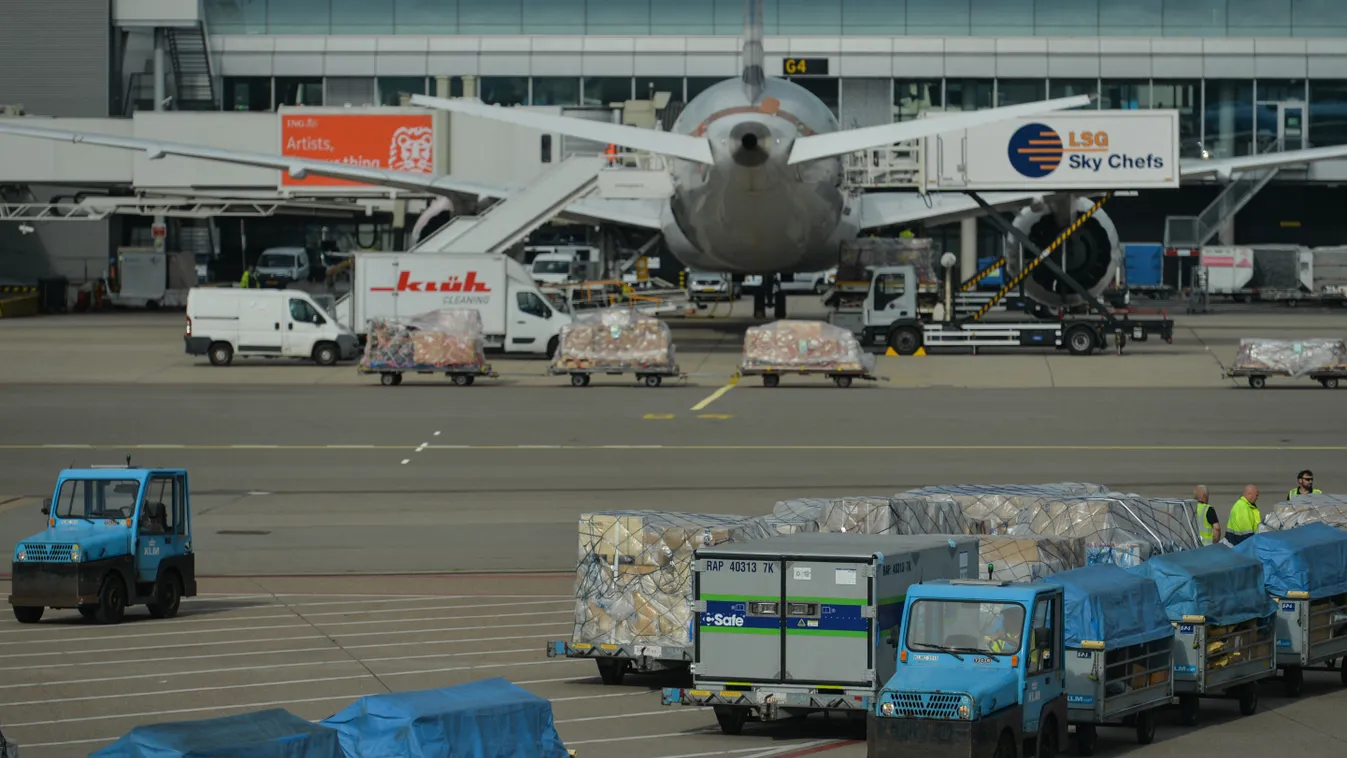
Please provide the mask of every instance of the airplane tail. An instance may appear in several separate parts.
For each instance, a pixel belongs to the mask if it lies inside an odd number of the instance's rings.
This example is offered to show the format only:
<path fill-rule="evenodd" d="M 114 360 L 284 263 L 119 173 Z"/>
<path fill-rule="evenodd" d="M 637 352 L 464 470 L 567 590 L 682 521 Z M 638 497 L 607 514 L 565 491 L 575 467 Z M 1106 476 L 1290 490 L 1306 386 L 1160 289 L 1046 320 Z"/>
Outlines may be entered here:
<path fill-rule="evenodd" d="M 764 52 L 763 46 L 764 28 L 764 0 L 745 0 L 745 24 L 742 56 L 743 60 L 742 79 L 751 103 L 758 103 L 765 87 Z"/>

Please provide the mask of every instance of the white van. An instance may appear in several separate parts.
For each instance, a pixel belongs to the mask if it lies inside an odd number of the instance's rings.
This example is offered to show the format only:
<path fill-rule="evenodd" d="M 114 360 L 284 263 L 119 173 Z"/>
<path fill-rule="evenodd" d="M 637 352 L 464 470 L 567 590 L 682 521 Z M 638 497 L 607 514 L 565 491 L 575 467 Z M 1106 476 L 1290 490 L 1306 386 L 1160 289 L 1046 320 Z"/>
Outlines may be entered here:
<path fill-rule="evenodd" d="M 229 365 L 235 356 L 245 357 L 262 356 L 312 359 L 321 365 L 331 365 L 357 357 L 359 350 L 357 337 L 322 308 L 306 292 L 294 290 L 204 287 L 190 289 L 187 300 L 186 353 L 194 356 L 207 355 L 214 366 Z"/>
<path fill-rule="evenodd" d="M 286 279 L 298 282 L 309 281 L 312 271 L 307 250 L 301 247 L 276 247 L 266 249 L 259 257 L 256 266 L 257 274 L 264 278 Z"/>

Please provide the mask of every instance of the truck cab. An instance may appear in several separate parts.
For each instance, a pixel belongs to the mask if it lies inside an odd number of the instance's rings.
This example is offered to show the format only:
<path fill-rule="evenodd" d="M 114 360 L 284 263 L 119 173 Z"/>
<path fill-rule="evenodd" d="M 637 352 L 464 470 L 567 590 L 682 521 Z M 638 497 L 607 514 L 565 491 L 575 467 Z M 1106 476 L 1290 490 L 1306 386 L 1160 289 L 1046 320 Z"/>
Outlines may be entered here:
<path fill-rule="evenodd" d="M 899 640 L 896 672 L 879 691 L 868 722 L 868 758 L 892 758 L 914 755 L 969 758 L 1013 758 L 1054 755 L 1067 739 L 1067 702 L 1063 661 L 1063 592 L 1060 586 L 985 580 L 962 579 L 933 581 L 909 589 Z"/>
<path fill-rule="evenodd" d="M 47 609 L 77 609 L 84 617 L 106 625 L 120 623 L 128 606 L 145 605 L 154 619 L 176 616 L 183 598 L 197 595 L 191 528 L 188 478 L 186 470 L 122 467 L 67 469 L 59 473 L 52 497 L 45 499 L 42 508 L 46 529 L 17 543 L 13 554 L 10 604 L 19 623 L 38 623 Z"/>
<path fill-rule="evenodd" d="M 889 345 L 905 355 L 915 351 L 922 341 L 922 326 L 918 300 L 920 282 L 915 267 L 907 265 L 868 268 L 865 280 L 837 279 L 829 303 L 831 307 L 828 319 L 829 323 L 850 330 L 860 341 L 862 346 Z M 910 352 L 903 353 L 910 342 Z"/>

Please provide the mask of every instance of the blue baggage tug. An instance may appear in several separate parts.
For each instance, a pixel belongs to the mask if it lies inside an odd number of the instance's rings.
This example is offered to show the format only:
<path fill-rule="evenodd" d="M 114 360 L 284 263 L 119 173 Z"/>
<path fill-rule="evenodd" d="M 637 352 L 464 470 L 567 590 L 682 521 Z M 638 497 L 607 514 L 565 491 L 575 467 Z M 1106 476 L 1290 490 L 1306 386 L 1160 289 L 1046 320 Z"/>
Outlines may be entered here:
<path fill-rule="evenodd" d="M 1150 744 L 1154 739 L 1156 710 L 1172 703 L 1174 685 L 1172 676 L 1174 631 L 1155 583 L 1116 566 L 1100 564 L 1057 574 L 1040 581 L 1064 587 L 1064 640 L 1068 722 L 1075 726 L 1077 754 L 1087 756 L 1095 754 L 1098 726 L 1122 726 L 1135 728 L 1137 743 Z"/>
<path fill-rule="evenodd" d="M 1234 548 L 1235 552 L 1258 560 L 1263 564 L 1265 589 L 1277 606 L 1276 633 L 1276 659 L 1288 697 L 1298 697 L 1303 689 L 1304 670 L 1332 670 L 1334 662 L 1347 656 L 1347 532 L 1321 523 L 1312 523 L 1291 530 L 1260 533 Z M 1338 667 L 1343 686 L 1347 686 L 1347 665 Z"/>
<path fill-rule="evenodd" d="M 1258 561 L 1220 544 L 1157 556 L 1128 571 L 1154 582 L 1174 628 L 1174 691 L 1179 699 L 1182 723 L 1188 726 L 1197 724 L 1200 698 L 1236 697 L 1241 715 L 1251 715 L 1256 711 L 1259 697 L 1258 682 L 1276 674 L 1275 635 L 1275 607 L 1264 589 L 1263 565 Z"/>

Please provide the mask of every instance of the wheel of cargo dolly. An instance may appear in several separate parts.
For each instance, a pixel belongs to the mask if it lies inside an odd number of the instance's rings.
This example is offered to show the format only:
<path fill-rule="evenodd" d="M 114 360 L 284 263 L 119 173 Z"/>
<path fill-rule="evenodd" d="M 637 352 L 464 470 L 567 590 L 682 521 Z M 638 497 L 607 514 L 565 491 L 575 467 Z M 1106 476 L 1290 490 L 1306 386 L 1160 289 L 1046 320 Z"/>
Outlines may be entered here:
<path fill-rule="evenodd" d="M 1093 756 L 1097 747 L 1097 730 L 1094 724 L 1081 724 L 1076 726 L 1075 736 L 1076 738 L 1076 749 L 1077 755 L 1084 756 Z"/>
<path fill-rule="evenodd" d="M 647 387 L 659 387 L 662 381 L 662 377 L 655 375 L 650 375 L 643 378 Z"/>
<path fill-rule="evenodd" d="M 1264 388 L 1266 384 L 1266 378 L 1262 376 L 1252 376 L 1248 378 L 1248 383 L 1251 388 L 1258 389 Z"/>
<path fill-rule="evenodd" d="M 1336 389 L 1338 386 L 1338 379 L 1333 377 L 1329 377 L 1321 380 L 1322 386 L 1327 389 Z"/>
<path fill-rule="evenodd" d="M 838 376 L 833 379 L 839 388 L 849 388 L 852 383 L 852 377 L 848 376 Z"/>
<path fill-rule="evenodd" d="M 571 385 L 577 387 L 587 386 L 589 378 L 587 374 L 573 373 L 571 376 Z"/>
<path fill-rule="evenodd" d="M 1155 712 L 1152 710 L 1147 710 L 1137 714 L 1135 722 L 1136 736 L 1138 744 L 1145 745 L 1149 745 L 1154 741 L 1156 730 Z"/>
<path fill-rule="evenodd" d="M 1188 726 L 1195 726 L 1198 722 L 1198 717 L 1200 705 L 1200 701 L 1198 697 L 1190 695 L 1179 696 L 1180 712 L 1180 720 L 1183 725 Z"/>
<path fill-rule="evenodd" d="M 120 623 L 123 619 L 126 607 L 126 588 L 120 576 L 115 573 L 110 573 L 104 579 L 99 595 L 99 604 L 94 616 L 97 623 L 110 625 Z"/>
<path fill-rule="evenodd" d="M 41 606 L 13 606 L 13 612 L 15 617 L 18 622 L 22 624 L 31 624 L 38 623 L 41 619 L 44 613 L 45 608 Z"/>
<path fill-rule="evenodd" d="M 398 383 L 399 375 L 391 372 L 381 373 L 380 381 L 383 386 L 396 386 Z"/>
<path fill-rule="evenodd" d="M 472 382 L 472 377 L 467 375 L 459 374 L 457 375 L 453 375 L 451 380 L 454 385 L 459 386 L 469 386 Z"/>
<path fill-rule="evenodd" d="M 739 735 L 749 715 L 747 709 L 722 706 L 715 706 L 714 710 L 716 718 L 722 732 L 727 735 Z"/>
<path fill-rule="evenodd" d="M 1304 681 L 1302 668 L 1298 666 L 1291 666 L 1284 670 L 1282 678 L 1285 689 L 1285 693 L 1287 697 L 1294 698 L 1299 697 L 1302 693 Z"/>
<path fill-rule="evenodd" d="M 1240 714 L 1246 716 L 1251 716 L 1256 712 L 1259 700 L 1259 691 L 1257 682 L 1253 682 L 1242 686 L 1238 697 Z"/>
<path fill-rule="evenodd" d="M 778 375 L 770 374 L 765 374 L 762 378 L 764 387 L 773 388 L 779 385 L 780 378 Z"/>

